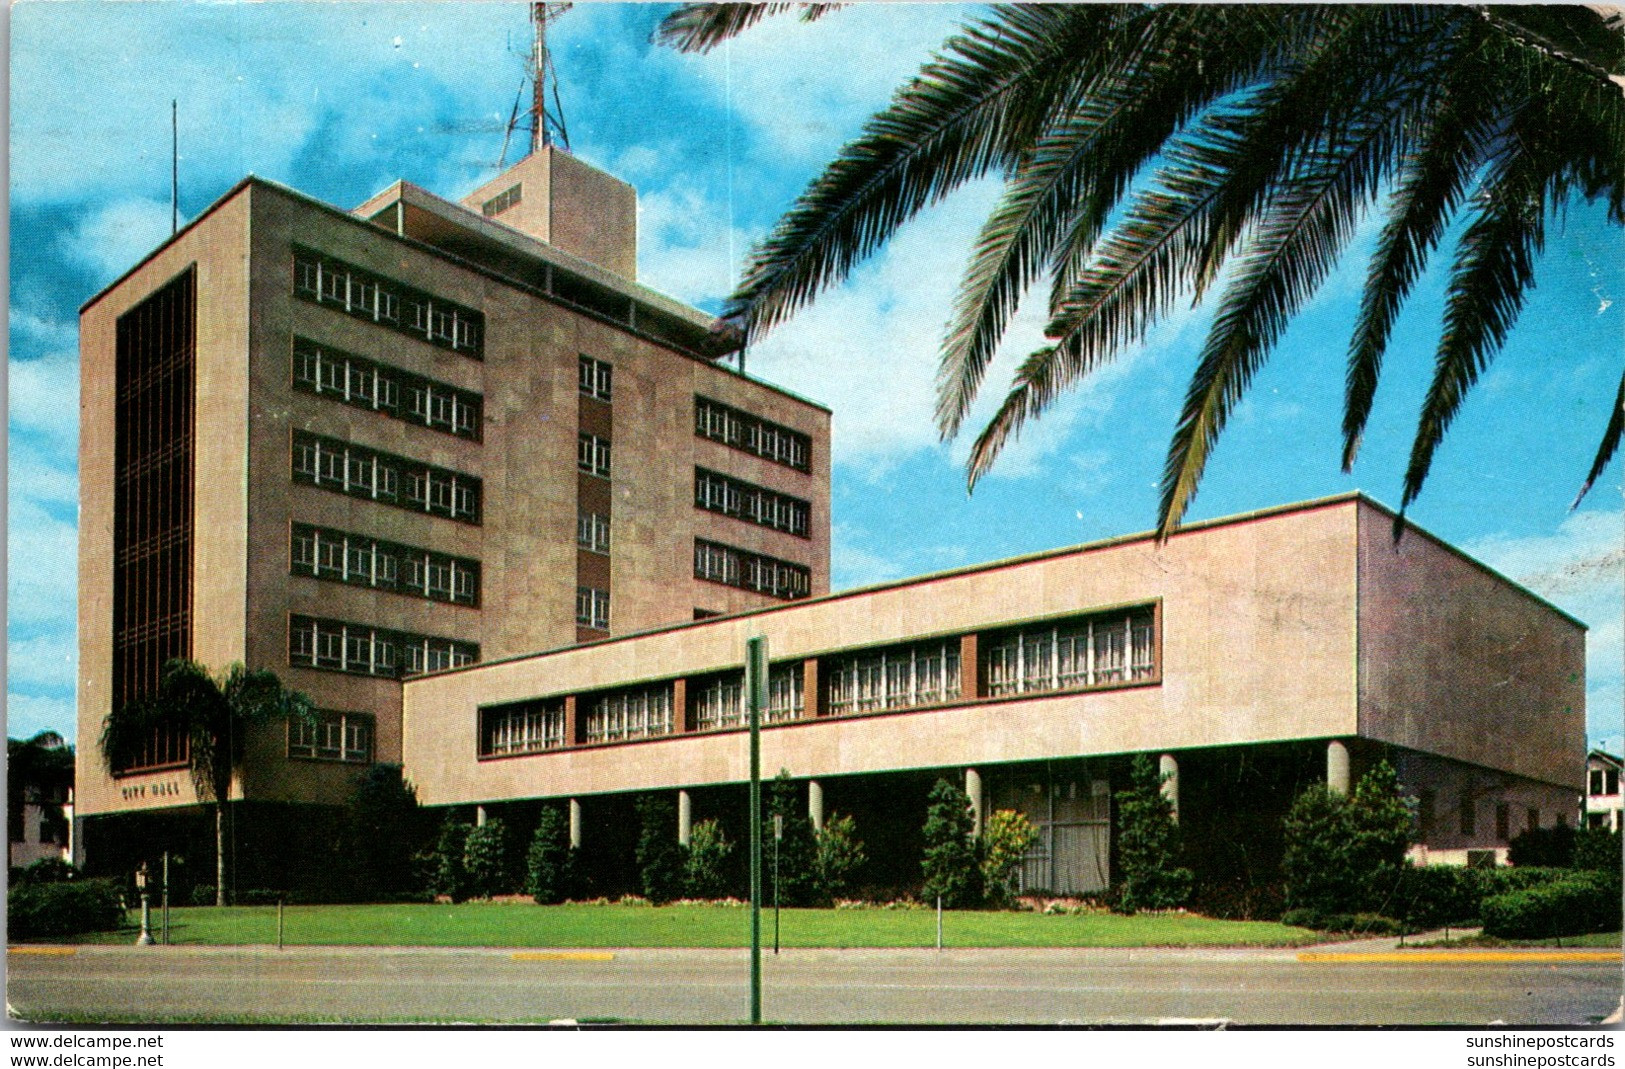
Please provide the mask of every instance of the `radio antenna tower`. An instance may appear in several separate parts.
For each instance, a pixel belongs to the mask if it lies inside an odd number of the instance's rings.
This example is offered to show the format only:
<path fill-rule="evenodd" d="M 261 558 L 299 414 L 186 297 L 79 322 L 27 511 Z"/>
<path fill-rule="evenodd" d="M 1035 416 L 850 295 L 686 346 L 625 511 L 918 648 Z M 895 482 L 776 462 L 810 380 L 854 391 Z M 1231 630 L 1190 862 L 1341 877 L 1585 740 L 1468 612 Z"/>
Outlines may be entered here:
<path fill-rule="evenodd" d="M 531 6 L 531 18 L 534 34 L 533 52 L 531 59 L 532 89 L 532 125 L 531 152 L 535 153 L 543 147 L 557 143 L 568 150 L 569 140 L 558 92 L 558 76 L 547 46 L 547 30 L 550 23 L 555 22 L 573 6 L 568 2 L 533 2 Z M 552 96 L 552 105 L 548 105 L 549 89 Z"/>

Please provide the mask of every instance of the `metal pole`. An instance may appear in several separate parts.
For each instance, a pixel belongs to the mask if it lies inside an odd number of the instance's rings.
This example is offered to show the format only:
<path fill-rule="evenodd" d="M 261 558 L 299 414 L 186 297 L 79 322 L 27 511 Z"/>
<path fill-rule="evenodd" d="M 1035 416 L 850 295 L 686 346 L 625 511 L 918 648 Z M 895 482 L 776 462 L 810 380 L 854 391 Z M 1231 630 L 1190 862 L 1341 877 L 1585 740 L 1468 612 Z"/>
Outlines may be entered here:
<path fill-rule="evenodd" d="M 150 895 L 144 890 L 140 892 L 141 904 L 141 926 L 136 945 L 141 946 L 152 945 L 154 941 L 150 929 Z"/>
<path fill-rule="evenodd" d="M 169 886 L 169 852 L 165 851 L 163 857 L 162 915 L 162 942 L 165 946 L 170 944 Z"/>
<path fill-rule="evenodd" d="M 780 844 L 782 839 L 783 829 L 783 819 L 782 814 L 774 814 L 775 849 L 774 864 L 774 897 L 775 919 L 774 954 L 778 955 L 780 947 L 780 906 L 779 873 Z"/>
<path fill-rule="evenodd" d="M 750 1025 L 761 1024 L 761 929 L 760 920 L 762 864 L 761 847 L 760 719 L 766 691 L 767 654 L 765 637 L 755 636 L 746 640 L 746 683 L 749 726 L 750 886 L 751 915 L 750 926 L 751 948 L 750 971 Z"/>
<path fill-rule="evenodd" d="M 936 898 L 936 951 L 942 950 L 942 899 L 940 894 Z"/>

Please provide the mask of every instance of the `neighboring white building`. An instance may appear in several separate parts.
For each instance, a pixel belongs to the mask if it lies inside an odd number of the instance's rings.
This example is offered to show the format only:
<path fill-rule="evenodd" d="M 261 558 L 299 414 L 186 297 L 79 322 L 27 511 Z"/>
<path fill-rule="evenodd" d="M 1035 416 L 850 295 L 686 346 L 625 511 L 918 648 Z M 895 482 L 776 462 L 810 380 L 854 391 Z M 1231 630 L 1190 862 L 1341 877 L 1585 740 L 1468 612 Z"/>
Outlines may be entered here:
<path fill-rule="evenodd" d="M 1620 784 L 1621 771 L 1625 764 L 1620 757 L 1595 749 L 1589 752 L 1587 759 L 1587 791 L 1584 802 L 1583 826 L 1598 827 L 1619 831 L 1625 824 L 1625 815 Z"/>

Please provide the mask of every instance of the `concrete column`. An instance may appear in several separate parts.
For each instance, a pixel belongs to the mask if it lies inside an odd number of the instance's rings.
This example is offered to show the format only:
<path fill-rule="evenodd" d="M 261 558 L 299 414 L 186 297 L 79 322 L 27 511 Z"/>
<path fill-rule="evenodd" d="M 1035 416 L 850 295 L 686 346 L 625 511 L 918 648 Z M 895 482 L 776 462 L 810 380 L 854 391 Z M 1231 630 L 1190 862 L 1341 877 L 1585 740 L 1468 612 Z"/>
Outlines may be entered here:
<path fill-rule="evenodd" d="M 582 812 L 579 800 L 572 798 L 568 804 L 569 826 L 569 841 L 571 849 L 579 849 L 582 844 Z"/>
<path fill-rule="evenodd" d="M 824 825 L 824 808 L 823 793 L 821 785 L 817 780 L 808 780 L 808 816 L 815 832 L 822 830 Z"/>
<path fill-rule="evenodd" d="M 1173 819 L 1177 824 L 1179 817 L 1179 797 L 1178 764 L 1176 758 L 1171 754 L 1162 754 L 1159 759 L 1159 774 L 1162 780 L 1161 785 L 1162 794 L 1170 803 Z"/>
<path fill-rule="evenodd" d="M 482 805 L 477 805 L 475 813 L 475 827 L 485 826 L 487 818 L 486 808 Z"/>
<path fill-rule="evenodd" d="M 692 815 L 691 796 L 687 790 L 679 790 L 677 800 L 678 842 L 685 847 L 689 844 L 692 824 Z"/>
<path fill-rule="evenodd" d="M 974 768 L 966 767 L 965 772 L 965 787 L 966 793 L 969 797 L 973 818 L 973 834 L 979 837 L 982 831 L 983 821 L 983 790 L 982 781 L 979 771 Z"/>
<path fill-rule="evenodd" d="M 1350 789 L 1350 769 L 1349 756 L 1346 746 L 1341 741 L 1333 740 L 1327 744 L 1326 762 L 1327 786 L 1332 792 L 1346 796 Z"/>

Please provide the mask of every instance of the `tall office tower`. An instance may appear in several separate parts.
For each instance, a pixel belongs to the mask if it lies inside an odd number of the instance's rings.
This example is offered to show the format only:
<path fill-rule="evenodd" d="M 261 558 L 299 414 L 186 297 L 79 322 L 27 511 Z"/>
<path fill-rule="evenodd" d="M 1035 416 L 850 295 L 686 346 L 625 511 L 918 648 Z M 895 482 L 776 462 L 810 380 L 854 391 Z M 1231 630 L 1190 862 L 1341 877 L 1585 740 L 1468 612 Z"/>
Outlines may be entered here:
<path fill-rule="evenodd" d="M 270 668 L 323 710 L 316 728 L 278 726 L 251 737 L 233 795 L 244 826 L 287 836 L 311 822 L 277 805 L 336 805 L 347 796 L 357 765 L 401 760 L 401 680 L 412 675 L 618 636 L 673 622 L 776 605 L 829 590 L 829 411 L 724 367 L 710 316 L 636 283 L 636 191 L 553 146 L 544 146 L 458 205 L 400 181 L 350 213 L 250 176 L 82 309 L 79 795 L 88 851 L 117 850 L 116 821 L 167 814 L 197 821 L 184 738 L 161 731 L 106 771 L 96 742 L 108 712 L 153 691 L 169 658 Z"/>

